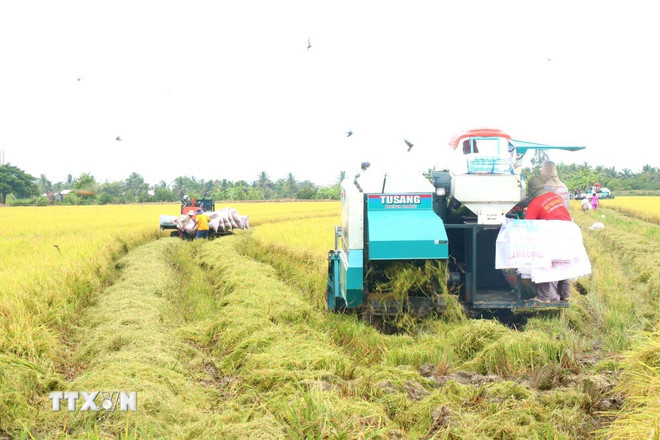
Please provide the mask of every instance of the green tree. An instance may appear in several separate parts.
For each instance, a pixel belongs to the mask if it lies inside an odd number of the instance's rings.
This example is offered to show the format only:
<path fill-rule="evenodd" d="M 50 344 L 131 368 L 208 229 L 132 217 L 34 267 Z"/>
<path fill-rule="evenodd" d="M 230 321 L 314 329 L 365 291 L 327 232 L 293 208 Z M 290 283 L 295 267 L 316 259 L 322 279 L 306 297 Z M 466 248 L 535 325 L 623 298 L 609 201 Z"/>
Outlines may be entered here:
<path fill-rule="evenodd" d="M 91 191 L 95 191 L 97 184 L 94 176 L 89 173 L 83 173 L 73 181 L 73 189 L 86 190 Z"/>
<path fill-rule="evenodd" d="M 125 200 L 129 202 L 141 202 L 145 201 L 149 199 L 148 193 L 149 185 L 145 182 L 143 177 L 139 174 L 133 171 L 129 176 L 124 182 L 124 190 L 125 188 L 124 196 Z"/>
<path fill-rule="evenodd" d="M 160 186 L 156 186 L 154 190 L 154 200 L 160 202 L 172 202 L 177 200 L 177 197 L 166 187 Z"/>
<path fill-rule="evenodd" d="M 288 173 L 285 183 L 285 187 L 286 195 L 287 198 L 291 198 L 295 197 L 296 194 L 298 189 L 298 183 L 292 173 Z"/>
<path fill-rule="evenodd" d="M 299 199 L 312 199 L 315 197 L 317 190 L 316 186 L 311 182 L 307 180 L 301 182 L 298 190 L 296 196 Z"/>
<path fill-rule="evenodd" d="M 133 171 L 125 181 L 124 185 L 126 190 L 129 191 L 139 192 L 148 190 L 148 184 L 145 182 L 143 177 L 139 174 Z"/>
<path fill-rule="evenodd" d="M 124 190 L 124 186 L 123 182 L 105 182 L 99 186 L 98 193 L 97 202 L 98 204 L 119 203 L 121 202 L 121 195 Z"/>
<path fill-rule="evenodd" d="M 327 199 L 338 200 L 340 197 L 340 184 L 336 184 L 331 186 L 321 187 L 318 189 L 314 197 L 316 199 Z"/>
<path fill-rule="evenodd" d="M 265 198 L 264 190 L 261 188 L 255 187 L 251 187 L 253 188 L 250 188 L 247 194 L 247 199 L 250 200 L 264 200 Z"/>
<path fill-rule="evenodd" d="M 181 200 L 185 194 L 192 198 L 201 198 L 203 191 L 202 185 L 200 183 L 195 177 L 180 176 L 175 179 L 172 187 L 172 191 L 179 200 Z"/>
<path fill-rule="evenodd" d="M 2 204 L 6 203 L 7 195 L 12 194 L 19 198 L 30 197 L 38 193 L 38 188 L 34 177 L 19 168 L 8 163 L 6 164 L 0 165 L 0 200 Z"/>
<path fill-rule="evenodd" d="M 265 171 L 263 171 L 259 173 L 258 178 L 254 185 L 255 186 L 264 190 L 272 186 L 272 183 L 268 175 Z"/>
<path fill-rule="evenodd" d="M 246 200 L 248 197 L 248 187 L 240 186 L 232 186 L 226 191 L 227 199 L 230 200 Z"/>
<path fill-rule="evenodd" d="M 47 179 L 47 177 L 43 174 L 41 174 L 38 181 L 39 193 L 42 194 L 49 192 L 53 190 L 53 185 L 51 181 Z"/>

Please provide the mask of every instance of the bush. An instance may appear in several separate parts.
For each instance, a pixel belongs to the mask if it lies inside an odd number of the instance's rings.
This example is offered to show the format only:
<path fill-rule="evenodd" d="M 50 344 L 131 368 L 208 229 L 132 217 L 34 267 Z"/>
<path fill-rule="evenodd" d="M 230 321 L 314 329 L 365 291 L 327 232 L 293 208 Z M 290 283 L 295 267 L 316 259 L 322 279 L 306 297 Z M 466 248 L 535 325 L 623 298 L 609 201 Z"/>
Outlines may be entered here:
<path fill-rule="evenodd" d="M 33 199 L 20 199 L 7 197 L 7 205 L 12 206 L 29 206 L 33 205 Z"/>
<path fill-rule="evenodd" d="M 113 202 L 113 198 L 110 194 L 106 193 L 103 193 L 98 197 L 97 202 L 100 205 L 105 205 Z"/>

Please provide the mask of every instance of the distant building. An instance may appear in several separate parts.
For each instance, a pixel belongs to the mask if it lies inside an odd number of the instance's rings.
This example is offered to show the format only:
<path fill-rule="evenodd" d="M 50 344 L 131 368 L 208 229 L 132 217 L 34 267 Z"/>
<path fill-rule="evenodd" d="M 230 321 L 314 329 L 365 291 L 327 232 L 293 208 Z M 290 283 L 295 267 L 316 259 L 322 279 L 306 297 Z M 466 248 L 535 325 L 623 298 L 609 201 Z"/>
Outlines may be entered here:
<path fill-rule="evenodd" d="M 55 201 L 59 202 L 63 201 L 68 194 L 72 192 L 72 190 L 68 189 L 64 189 L 66 190 L 62 190 L 54 195 L 55 199 Z"/>
<path fill-rule="evenodd" d="M 55 202 L 56 200 L 56 193 L 52 192 L 47 192 L 42 194 L 42 197 L 44 197 L 48 198 L 51 204 Z"/>

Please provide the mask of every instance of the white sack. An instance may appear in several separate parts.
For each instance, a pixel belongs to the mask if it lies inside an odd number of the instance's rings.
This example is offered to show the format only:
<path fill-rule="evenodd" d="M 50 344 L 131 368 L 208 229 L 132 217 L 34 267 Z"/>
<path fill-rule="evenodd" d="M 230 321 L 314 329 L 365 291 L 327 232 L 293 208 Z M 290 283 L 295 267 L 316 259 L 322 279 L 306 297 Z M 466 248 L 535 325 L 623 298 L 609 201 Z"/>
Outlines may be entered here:
<path fill-rule="evenodd" d="M 500 230 L 496 244 L 496 268 L 500 269 L 516 267 L 524 278 L 530 277 L 536 283 L 562 280 L 591 274 L 591 265 L 583 244 L 581 232 L 578 226 L 573 222 L 554 220 L 522 220 L 506 219 Z"/>
<path fill-rule="evenodd" d="M 161 227 L 175 227 L 177 223 L 178 219 L 178 217 L 177 216 L 165 215 L 160 215 L 160 217 L 159 222 Z"/>
<path fill-rule="evenodd" d="M 495 265 L 496 269 L 518 268 L 529 267 L 546 267 L 551 265 L 551 259 L 547 248 L 541 245 L 544 239 L 543 231 L 541 228 L 541 221 L 525 220 L 516 220 L 506 219 L 502 225 L 496 241 L 496 256 Z"/>
<path fill-rule="evenodd" d="M 216 216 L 216 217 L 212 219 L 209 223 L 209 225 L 210 229 L 217 233 L 221 220 L 220 218 Z"/>
<path fill-rule="evenodd" d="M 190 235 L 196 235 L 197 229 L 197 228 L 194 222 L 188 222 L 184 227 L 185 232 L 189 234 Z"/>
<path fill-rule="evenodd" d="M 230 211 L 231 216 L 237 225 L 241 223 L 241 219 L 237 211 L 237 210 L 232 208 Z"/>
<path fill-rule="evenodd" d="M 224 225 L 225 230 L 231 230 L 232 226 L 229 220 L 229 213 L 227 207 L 223 209 L 218 211 L 219 214 L 222 221 Z"/>

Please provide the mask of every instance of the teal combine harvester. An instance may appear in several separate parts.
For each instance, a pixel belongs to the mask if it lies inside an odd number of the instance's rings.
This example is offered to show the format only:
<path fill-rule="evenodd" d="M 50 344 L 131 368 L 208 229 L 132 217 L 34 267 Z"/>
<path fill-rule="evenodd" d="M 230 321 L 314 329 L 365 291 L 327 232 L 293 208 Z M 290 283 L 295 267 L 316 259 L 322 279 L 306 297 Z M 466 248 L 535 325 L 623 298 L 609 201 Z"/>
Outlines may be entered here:
<path fill-rule="evenodd" d="M 540 307 L 526 296 L 526 285 L 520 277 L 495 268 L 495 245 L 498 233 L 505 218 L 511 215 L 511 209 L 526 196 L 525 180 L 520 173 L 523 156 L 528 150 L 541 149 L 579 150 L 585 147 L 553 146 L 514 140 L 508 135 L 496 129 L 478 129 L 461 133 L 451 140 L 450 145 L 458 154 L 463 154 L 463 169 L 448 171 L 430 171 L 428 175 L 414 174 L 379 173 L 364 162 L 360 174 L 344 179 L 341 185 L 341 226 L 335 226 L 335 248 L 329 252 L 326 303 L 330 311 L 359 310 L 375 315 L 389 315 L 404 311 L 416 314 L 442 311 L 444 304 L 442 295 L 411 295 L 405 300 L 369 294 L 370 277 L 382 272 L 387 265 L 405 261 L 420 265 L 429 260 L 445 261 L 448 269 L 447 283 L 466 307 L 474 309 L 516 309 Z M 553 303 L 552 307 L 568 307 L 567 303 Z"/>

